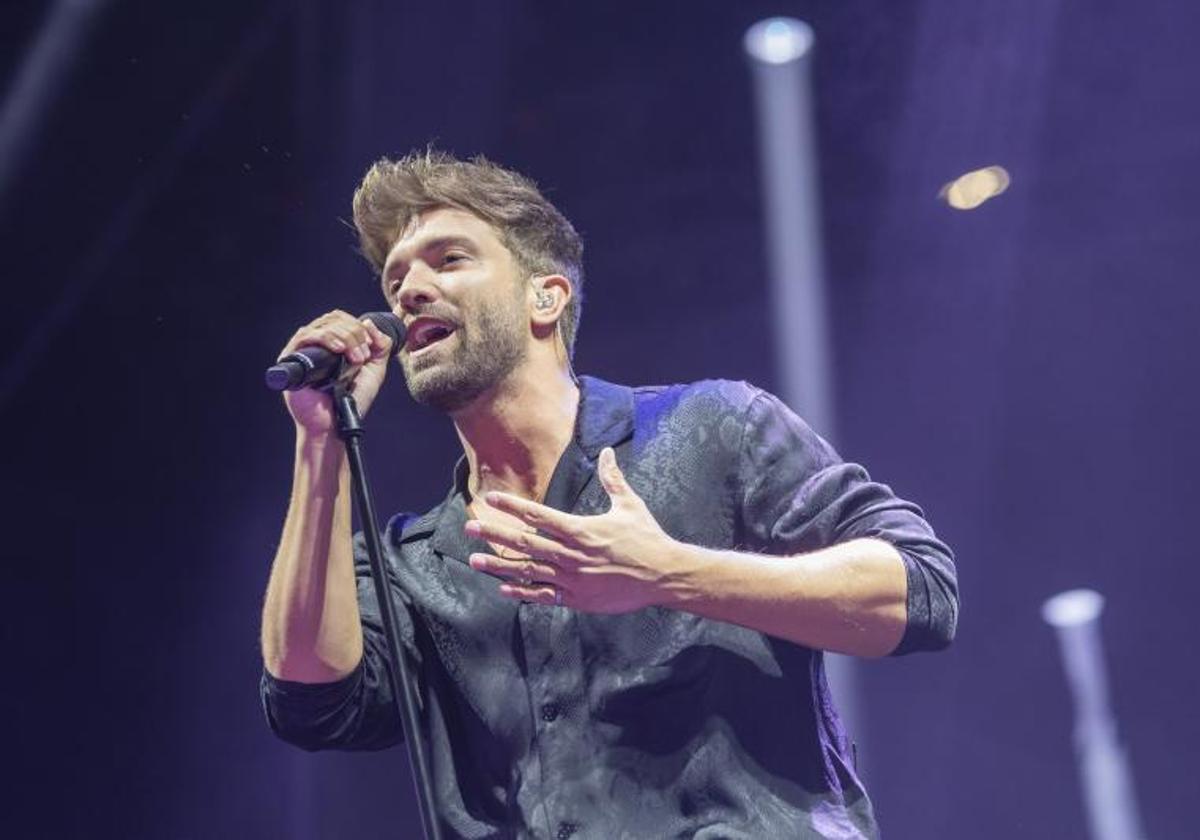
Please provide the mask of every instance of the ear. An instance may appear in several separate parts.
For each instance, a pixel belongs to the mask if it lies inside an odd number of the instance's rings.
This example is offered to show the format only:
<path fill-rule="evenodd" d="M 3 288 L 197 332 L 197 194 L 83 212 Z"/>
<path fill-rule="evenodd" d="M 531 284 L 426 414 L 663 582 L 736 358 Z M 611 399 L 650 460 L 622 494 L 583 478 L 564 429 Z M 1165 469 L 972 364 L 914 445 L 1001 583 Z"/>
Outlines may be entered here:
<path fill-rule="evenodd" d="M 570 281 L 562 275 L 550 274 L 531 278 L 529 285 L 529 307 L 531 327 L 538 338 L 546 337 L 554 334 L 558 322 L 564 313 L 573 293 Z"/>

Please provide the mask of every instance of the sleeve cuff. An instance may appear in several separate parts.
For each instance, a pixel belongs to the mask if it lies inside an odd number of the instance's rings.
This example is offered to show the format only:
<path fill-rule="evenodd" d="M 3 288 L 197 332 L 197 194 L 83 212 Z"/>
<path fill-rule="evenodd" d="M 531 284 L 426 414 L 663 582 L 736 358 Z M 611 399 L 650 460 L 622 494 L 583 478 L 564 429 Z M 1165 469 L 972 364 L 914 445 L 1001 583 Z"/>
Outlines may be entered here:
<path fill-rule="evenodd" d="M 300 702 L 310 700 L 318 704 L 345 697 L 352 693 L 362 679 L 363 663 L 361 659 L 353 670 L 343 678 L 332 682 L 318 683 L 307 683 L 287 680 L 275 677 L 264 668 L 262 674 L 261 686 L 264 695 L 285 700 L 296 700 Z"/>
<path fill-rule="evenodd" d="M 907 618 L 903 638 L 890 655 L 897 656 L 914 652 L 940 650 L 949 646 L 955 636 L 957 621 L 957 601 L 955 596 L 944 591 L 938 579 L 904 549 L 897 548 L 905 567 L 907 582 Z"/>
<path fill-rule="evenodd" d="M 348 709 L 354 706 L 364 680 L 364 667 L 361 662 L 346 677 L 330 683 L 304 683 L 276 678 L 264 669 L 260 682 L 260 699 L 268 725 L 283 740 L 310 751 L 328 748 L 336 745 L 348 717 Z"/>

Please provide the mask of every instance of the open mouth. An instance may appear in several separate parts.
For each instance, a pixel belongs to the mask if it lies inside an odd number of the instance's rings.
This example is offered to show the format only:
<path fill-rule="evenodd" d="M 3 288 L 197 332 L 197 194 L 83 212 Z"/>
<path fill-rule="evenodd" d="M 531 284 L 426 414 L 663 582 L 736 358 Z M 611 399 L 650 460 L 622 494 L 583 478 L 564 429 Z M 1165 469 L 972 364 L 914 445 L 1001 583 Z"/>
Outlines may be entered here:
<path fill-rule="evenodd" d="M 410 354 L 414 354 L 435 344 L 450 336 L 455 330 L 455 326 L 447 322 L 431 318 L 422 317 L 416 319 L 409 325 L 406 340 L 406 348 Z"/>

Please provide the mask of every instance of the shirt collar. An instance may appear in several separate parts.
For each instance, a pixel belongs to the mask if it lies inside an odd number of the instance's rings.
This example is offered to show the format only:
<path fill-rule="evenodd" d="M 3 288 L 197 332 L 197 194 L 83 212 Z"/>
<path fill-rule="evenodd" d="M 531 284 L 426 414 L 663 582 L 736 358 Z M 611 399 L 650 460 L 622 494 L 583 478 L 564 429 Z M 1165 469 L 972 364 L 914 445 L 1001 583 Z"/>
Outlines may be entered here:
<path fill-rule="evenodd" d="M 607 382 L 597 378 L 584 376 L 580 378 L 581 391 L 580 410 L 576 423 L 576 438 L 581 448 L 592 459 L 596 459 L 603 448 L 620 444 L 632 436 L 634 428 L 634 397 L 632 388 Z"/>

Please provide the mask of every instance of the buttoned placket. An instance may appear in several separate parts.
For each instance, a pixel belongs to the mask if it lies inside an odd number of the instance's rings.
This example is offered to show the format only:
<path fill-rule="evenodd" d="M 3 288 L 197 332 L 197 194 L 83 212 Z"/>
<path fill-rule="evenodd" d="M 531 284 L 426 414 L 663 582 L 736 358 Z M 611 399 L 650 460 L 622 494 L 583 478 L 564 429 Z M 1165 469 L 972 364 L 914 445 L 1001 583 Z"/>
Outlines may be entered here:
<path fill-rule="evenodd" d="M 565 607 L 522 603 L 517 614 L 526 667 L 526 680 L 532 717 L 533 745 L 539 762 L 543 816 L 550 838 L 569 837 L 580 828 L 571 812 L 569 792 L 564 800 L 562 788 L 556 781 L 569 764 L 586 760 L 580 729 L 585 725 L 583 656 L 575 611 Z M 560 510 L 572 511 L 585 486 L 594 478 L 594 465 L 573 439 L 557 465 L 547 490 L 545 504 Z"/>
<path fill-rule="evenodd" d="M 516 620 L 522 654 L 522 672 L 528 695 L 532 744 L 527 780 L 536 778 L 535 788 L 523 794 L 526 822 L 536 837 L 567 839 L 586 829 L 575 812 L 571 787 L 559 783 L 564 776 L 588 764 L 591 752 L 587 737 L 588 716 L 583 652 L 576 611 L 562 606 L 547 606 L 522 602 L 517 605 Z M 602 445 L 617 445 L 632 432 L 632 403 L 593 419 L 593 428 L 581 432 L 577 425 L 584 417 L 582 402 L 574 436 L 557 464 L 546 493 L 544 504 L 568 512 L 578 512 L 577 506 L 588 489 L 595 490 L 597 458 Z M 461 532 L 440 542 L 438 548 L 465 561 L 470 550 L 491 551 L 485 542 L 469 540 Z M 465 457 L 455 467 L 455 487 L 451 493 L 460 514 L 465 515 L 469 498 Z M 593 397 L 601 404 L 611 398 L 602 392 Z"/>

